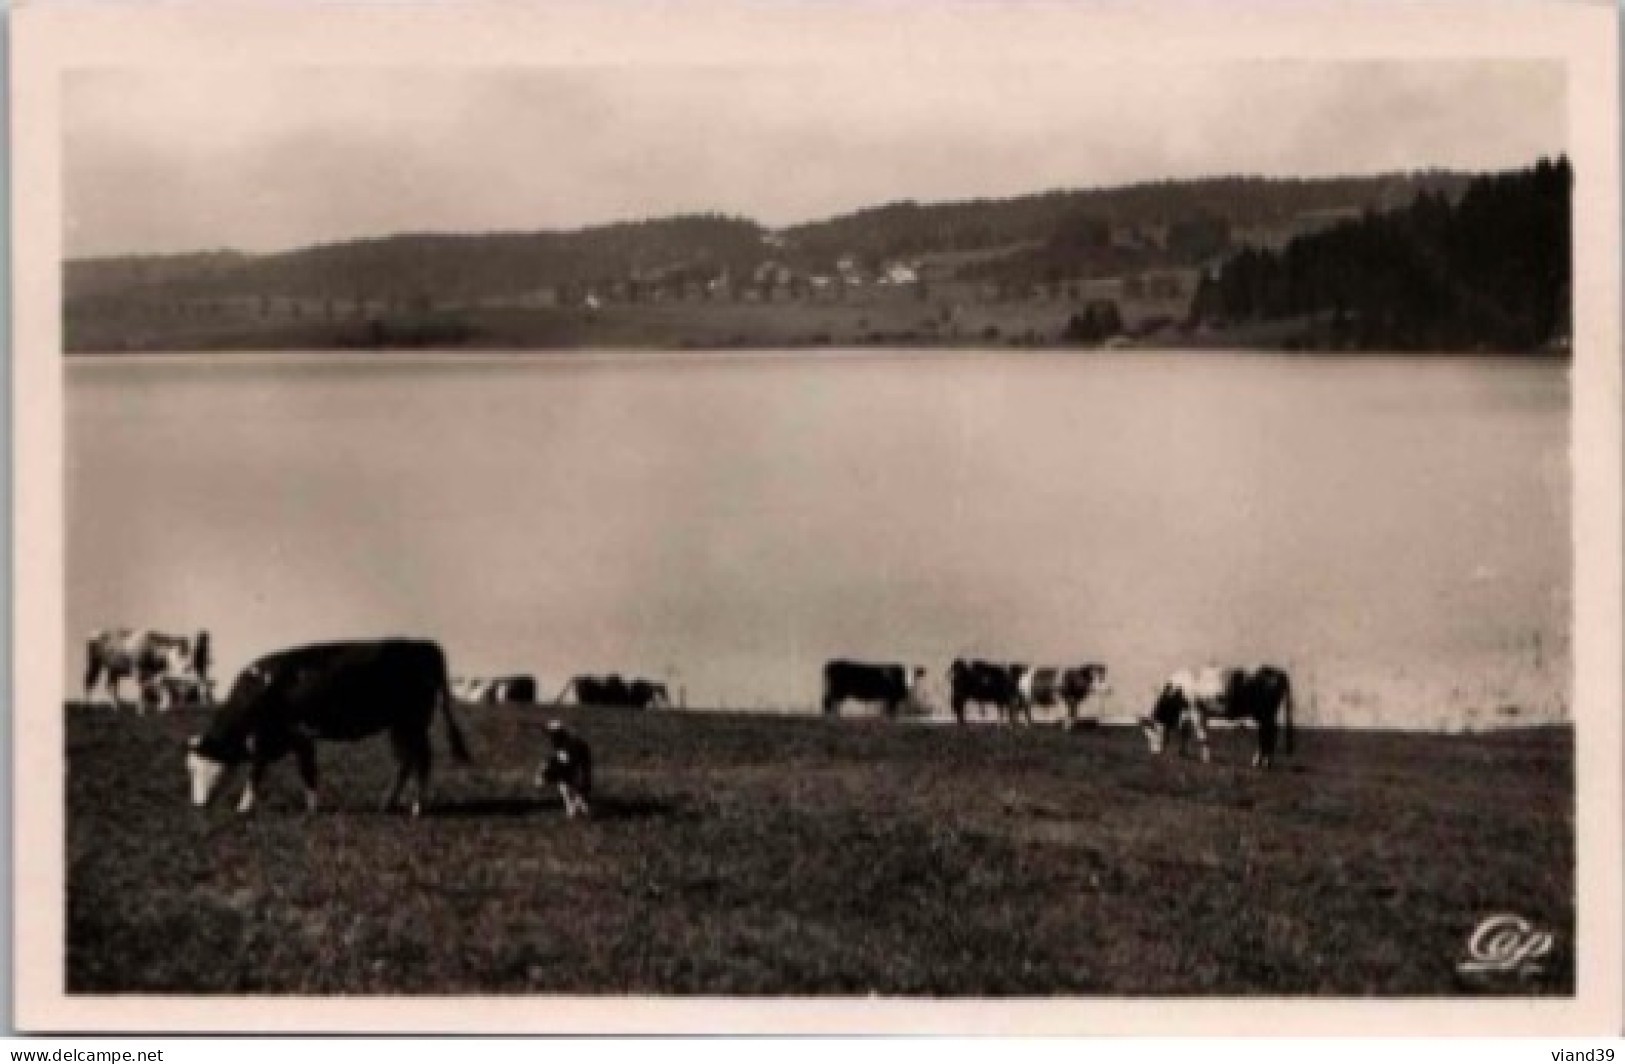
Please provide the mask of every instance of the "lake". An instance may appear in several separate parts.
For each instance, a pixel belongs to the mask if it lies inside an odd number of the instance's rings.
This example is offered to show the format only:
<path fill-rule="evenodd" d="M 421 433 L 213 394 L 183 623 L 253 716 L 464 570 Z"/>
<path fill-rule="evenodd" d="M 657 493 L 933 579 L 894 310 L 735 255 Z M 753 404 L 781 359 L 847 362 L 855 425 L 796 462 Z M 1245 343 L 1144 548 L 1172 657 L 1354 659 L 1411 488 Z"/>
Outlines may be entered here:
<path fill-rule="evenodd" d="M 457 674 L 535 673 L 548 699 L 572 673 L 619 671 L 668 680 L 692 707 L 811 710 L 824 660 L 837 656 L 928 665 L 935 681 L 958 654 L 1044 663 L 1109 662 L 1115 687 L 1104 708 L 1112 718 L 1144 712 L 1160 679 L 1183 664 L 1271 661 L 1294 671 L 1302 722 L 1459 729 L 1569 718 L 1571 582 L 1568 364 L 1548 359 L 1309 357 L 1249 354 L 821 351 L 802 353 L 73 357 L 65 369 L 67 694 L 78 697 L 84 636 L 112 625 L 212 631 L 222 676 L 272 648 L 329 638 L 415 633 L 440 639 Z"/>

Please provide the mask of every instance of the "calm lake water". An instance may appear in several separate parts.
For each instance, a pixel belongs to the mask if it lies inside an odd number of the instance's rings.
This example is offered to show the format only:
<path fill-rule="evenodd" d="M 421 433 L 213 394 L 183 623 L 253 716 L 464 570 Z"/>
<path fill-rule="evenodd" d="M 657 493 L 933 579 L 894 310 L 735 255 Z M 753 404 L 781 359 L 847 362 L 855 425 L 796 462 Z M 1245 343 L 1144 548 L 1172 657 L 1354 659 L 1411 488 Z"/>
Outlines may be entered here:
<path fill-rule="evenodd" d="M 1570 550 L 1567 364 L 1507 359 L 1315 358 L 1181 353 L 1057 354 L 992 352 L 616 355 L 71 359 L 65 374 L 69 693 L 78 692 L 81 642 L 93 628 L 124 625 L 213 633 L 223 675 L 272 648 L 330 638 L 416 632 L 441 639 L 458 674 L 536 673 L 547 698 L 574 672 L 617 671 L 669 679 L 691 706 L 811 708 L 822 662 L 836 656 L 923 663 L 937 676 L 956 654 L 1055 663 L 1106 660 L 1115 674 L 1110 716 L 1142 712 L 1161 677 L 1187 663 L 1272 660 L 1295 671 L 1302 717 L 1353 725 L 1478 726 L 1568 715 Z"/>

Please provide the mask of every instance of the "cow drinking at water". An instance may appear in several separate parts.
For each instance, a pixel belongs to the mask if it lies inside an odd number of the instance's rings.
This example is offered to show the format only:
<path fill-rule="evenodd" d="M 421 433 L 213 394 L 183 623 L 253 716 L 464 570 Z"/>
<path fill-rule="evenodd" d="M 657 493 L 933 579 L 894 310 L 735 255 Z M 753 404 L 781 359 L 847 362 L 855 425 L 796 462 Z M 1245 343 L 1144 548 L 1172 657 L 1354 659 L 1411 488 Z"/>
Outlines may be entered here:
<path fill-rule="evenodd" d="M 1254 724 L 1258 731 L 1257 750 L 1252 762 L 1254 767 L 1269 768 L 1273 762 L 1278 731 L 1286 753 L 1292 751 L 1292 689 L 1287 672 L 1269 665 L 1252 670 L 1209 666 L 1194 670 L 1180 670 L 1166 681 L 1149 716 L 1140 721 L 1152 753 L 1163 752 L 1177 730 L 1183 754 L 1188 734 L 1195 734 L 1203 763 L 1211 761 L 1206 722 L 1214 719 Z"/>
<path fill-rule="evenodd" d="M 264 768 L 292 752 L 304 785 L 307 808 L 314 811 L 317 803 L 316 741 L 352 742 L 388 731 L 397 764 L 395 779 L 382 804 L 386 810 L 393 808 L 410 776 L 415 785 L 411 811 L 417 816 L 426 800 L 431 761 L 430 728 L 436 709 L 444 714 L 451 753 L 460 761 L 469 761 L 468 751 L 452 713 L 446 658 L 437 643 L 393 638 L 381 641 L 320 644 L 283 651 L 259 659 L 242 671 L 206 733 L 189 741 L 187 758 L 193 805 L 207 805 L 223 785 L 229 770 L 247 762 L 250 776 L 237 807 L 240 813 L 252 809 Z"/>

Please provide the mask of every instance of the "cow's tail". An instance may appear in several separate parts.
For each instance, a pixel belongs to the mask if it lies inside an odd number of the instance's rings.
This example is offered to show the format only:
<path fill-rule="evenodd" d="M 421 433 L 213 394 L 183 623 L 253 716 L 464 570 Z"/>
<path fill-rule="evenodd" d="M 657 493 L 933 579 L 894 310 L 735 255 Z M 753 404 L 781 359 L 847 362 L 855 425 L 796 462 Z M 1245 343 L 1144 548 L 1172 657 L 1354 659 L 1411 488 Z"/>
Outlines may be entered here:
<path fill-rule="evenodd" d="M 444 716 L 448 741 L 452 755 L 458 761 L 465 764 L 471 761 L 471 755 L 463 734 L 454 715 L 454 701 L 451 693 L 449 677 L 443 679 L 439 697 L 440 707 Z"/>
<path fill-rule="evenodd" d="M 555 707 L 563 705 L 565 699 L 576 685 L 576 677 L 572 677 L 571 679 L 567 680 L 552 703 Z"/>
<path fill-rule="evenodd" d="M 1293 691 L 1290 677 L 1285 677 L 1282 705 L 1282 743 L 1283 753 L 1289 755 L 1293 752 Z"/>

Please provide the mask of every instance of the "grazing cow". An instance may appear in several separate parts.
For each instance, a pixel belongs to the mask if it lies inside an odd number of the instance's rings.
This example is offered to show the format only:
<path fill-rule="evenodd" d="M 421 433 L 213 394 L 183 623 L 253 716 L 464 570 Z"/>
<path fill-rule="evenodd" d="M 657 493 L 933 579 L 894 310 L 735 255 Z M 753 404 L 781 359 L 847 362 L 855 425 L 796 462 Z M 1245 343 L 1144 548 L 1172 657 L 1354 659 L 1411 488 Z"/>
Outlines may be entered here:
<path fill-rule="evenodd" d="M 1196 735 L 1204 764 L 1211 760 L 1206 724 L 1210 718 L 1255 724 L 1258 730 L 1257 750 L 1252 763 L 1254 767 L 1269 768 L 1273 762 L 1278 728 L 1287 754 L 1292 750 L 1292 690 L 1288 673 L 1272 666 L 1262 666 L 1254 670 L 1208 666 L 1197 670 L 1183 670 L 1173 675 L 1164 685 L 1149 717 L 1140 719 L 1152 753 L 1164 751 L 1173 732 L 1178 730 L 1183 754 L 1188 731 Z"/>
<path fill-rule="evenodd" d="M 900 664 L 873 664 L 842 660 L 831 660 L 824 666 L 822 706 L 826 715 L 837 715 L 841 703 L 846 700 L 882 703 L 887 716 L 895 716 L 902 705 L 913 699 L 915 690 L 927 670 L 919 667 L 906 667 Z"/>
<path fill-rule="evenodd" d="M 574 677 L 561 691 L 555 704 L 561 704 L 570 691 L 574 690 L 577 704 L 616 708 L 647 709 L 671 705 L 666 684 L 635 678 L 629 681 L 614 673 L 604 676 L 583 675 Z"/>
<path fill-rule="evenodd" d="M 1077 708 L 1093 694 L 1106 694 L 1110 692 L 1106 666 L 1102 664 L 1089 664 L 1070 668 L 1038 667 L 1025 671 L 1020 682 L 1020 693 L 1026 704 L 1050 708 L 1059 704 L 1065 706 L 1067 712 L 1066 727 L 1070 729 L 1076 724 Z"/>
<path fill-rule="evenodd" d="M 254 806 L 257 787 L 267 766 L 293 752 L 304 785 L 307 807 L 313 811 L 317 803 L 316 741 L 352 742 L 388 730 L 397 764 L 396 776 L 382 803 L 385 810 L 393 809 L 409 777 L 416 783 L 410 811 L 417 816 L 426 800 L 431 760 L 430 727 L 437 708 L 444 714 L 451 753 L 461 762 L 470 758 L 452 711 L 445 656 L 437 643 L 392 638 L 380 641 L 320 644 L 283 651 L 261 658 L 242 671 L 206 733 L 189 741 L 187 759 L 194 805 L 206 806 L 222 786 L 229 769 L 247 762 L 251 770 L 237 810 L 246 813 Z"/>
<path fill-rule="evenodd" d="M 537 788 L 555 786 L 563 799 L 566 815 L 573 818 L 577 814 L 590 815 L 593 770 L 591 750 L 585 740 L 571 732 L 559 721 L 551 721 L 547 727 L 552 750 L 539 767 L 533 782 Z"/>
<path fill-rule="evenodd" d="M 149 630 L 115 629 L 95 632 L 87 642 L 87 663 L 84 681 L 84 698 L 89 702 L 98 683 L 104 680 L 115 709 L 122 708 L 120 685 L 125 678 L 133 678 L 138 685 L 136 709 L 142 713 L 148 701 L 165 706 L 162 677 L 198 675 L 195 671 L 197 660 L 193 642 L 185 637 L 170 635 Z M 207 632 L 197 638 L 202 649 L 204 670 L 208 667 Z"/>
<path fill-rule="evenodd" d="M 949 667 L 948 674 L 951 706 L 956 720 L 963 725 L 965 718 L 965 707 L 970 703 L 993 707 L 996 713 L 1002 714 L 1013 724 L 1018 713 L 1025 712 L 1029 724 L 1031 720 L 1030 708 L 1022 688 L 1028 669 L 1026 665 L 994 663 L 977 660 L 956 659 Z"/>

